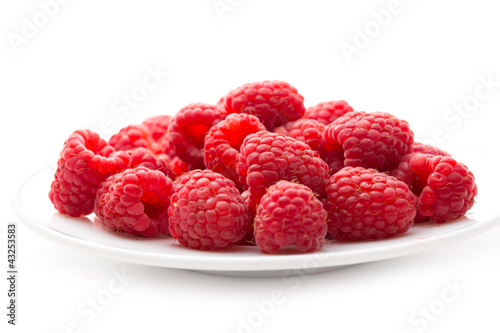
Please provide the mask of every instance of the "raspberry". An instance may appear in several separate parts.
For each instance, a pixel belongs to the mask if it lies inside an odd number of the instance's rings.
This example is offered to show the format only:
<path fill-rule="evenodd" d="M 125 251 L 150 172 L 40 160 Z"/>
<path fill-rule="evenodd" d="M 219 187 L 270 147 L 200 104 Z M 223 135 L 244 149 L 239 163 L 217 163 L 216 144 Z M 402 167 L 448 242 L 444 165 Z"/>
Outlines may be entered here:
<path fill-rule="evenodd" d="M 172 159 L 168 155 L 164 154 L 155 154 L 146 148 L 140 147 L 132 150 L 126 151 L 130 154 L 130 159 L 129 168 L 133 168 L 139 166 L 143 166 L 154 170 L 158 170 L 162 172 L 171 179 L 175 179 L 177 175 L 172 165 Z"/>
<path fill-rule="evenodd" d="M 233 181 L 237 187 L 241 189 L 241 184 L 238 178 L 238 174 L 236 171 L 236 166 L 239 160 L 240 147 L 245 137 L 249 134 L 264 130 L 264 127 L 256 117 L 246 114 L 230 114 L 222 121 L 212 127 L 205 138 L 204 153 L 204 161 L 207 168 L 213 171 L 220 173 Z"/>
<path fill-rule="evenodd" d="M 189 171 L 194 170 L 193 166 L 190 165 L 183 161 L 179 158 L 177 156 L 172 159 L 171 160 L 171 164 L 172 169 L 177 177 Z"/>
<path fill-rule="evenodd" d="M 254 221 L 256 213 L 256 211 L 251 207 L 256 207 L 256 205 L 249 202 L 249 196 L 250 194 L 248 190 L 246 190 L 241 193 L 241 196 L 248 210 L 249 217 L 249 221 L 247 227 L 247 229 L 245 235 L 241 241 L 237 244 L 240 245 L 255 246 L 254 225 Z"/>
<path fill-rule="evenodd" d="M 266 193 L 266 189 L 280 180 L 294 181 L 307 186 L 320 196 L 324 195 L 326 182 L 328 181 L 328 166 L 319 156 L 318 152 L 311 149 L 306 143 L 284 135 L 279 133 L 273 133 L 265 131 L 261 131 L 256 133 L 248 135 L 245 139 L 241 147 L 241 151 L 240 160 L 237 166 L 237 171 L 240 176 L 240 182 L 249 187 L 249 202 L 253 205 L 258 205 L 262 196 Z"/>
<path fill-rule="evenodd" d="M 171 198 L 171 205 L 168 211 L 170 221 L 169 228 L 171 236 L 178 240 L 180 244 L 193 249 L 206 250 L 229 249 L 242 240 L 247 229 L 248 221 L 248 211 L 239 192 L 232 181 L 218 173 L 208 170 L 194 170 L 184 174 L 177 179 L 174 186 L 175 190 Z"/>
<path fill-rule="evenodd" d="M 417 173 L 413 171 L 410 166 L 410 162 L 417 153 L 411 153 L 402 157 L 400 163 L 396 169 L 392 170 L 389 174 L 397 178 L 397 179 L 406 183 L 415 195 L 419 196 L 426 184 L 426 178 L 429 174 L 424 175 L 424 173 L 420 171 L 419 172 L 423 177 L 419 177 Z M 414 166 L 416 166 L 415 162 L 418 160 L 413 161 Z M 425 161 L 422 162 L 418 161 L 418 163 L 425 163 Z M 424 158 L 421 155 L 420 158 Z"/>
<path fill-rule="evenodd" d="M 164 135 L 167 130 L 172 118 L 171 116 L 167 115 L 159 115 L 157 116 L 149 117 L 142 122 L 143 125 L 147 127 L 153 139 L 153 140 L 157 141 Z"/>
<path fill-rule="evenodd" d="M 129 163 L 129 155 L 124 152 L 115 152 L 114 148 L 108 145 L 104 139 L 100 138 L 98 134 L 89 130 L 75 130 L 67 139 L 64 143 L 57 165 L 57 169 L 49 193 L 49 197 L 55 208 L 61 213 L 76 217 L 90 214 L 93 210 L 96 191 L 101 181 L 111 174 L 125 169 Z"/>
<path fill-rule="evenodd" d="M 109 177 L 102 183 L 97 192 L 94 211 L 96 215 L 104 226 L 115 231 L 120 231 L 137 236 L 152 237 L 168 233 L 168 209 L 173 188 L 173 184 L 170 178 L 158 170 L 152 170 L 142 166 L 130 168 Z"/>
<path fill-rule="evenodd" d="M 298 93 L 296 88 L 292 87 L 289 83 L 275 80 L 276 81 L 267 81 L 248 83 L 231 91 L 225 96 L 224 103 L 225 108 L 228 113 L 246 113 L 256 116 L 269 131 L 273 131 L 277 127 L 286 124 L 287 122 L 296 120 L 302 117 L 305 111 L 304 103 L 304 98 Z"/>
<path fill-rule="evenodd" d="M 419 221 L 429 219 L 437 223 L 442 223 L 456 219 L 463 216 L 473 206 L 475 198 L 477 194 L 477 187 L 474 176 L 463 163 L 458 162 L 453 158 L 449 156 L 436 156 L 429 154 L 414 153 L 404 157 L 397 170 L 392 173 L 397 178 L 406 182 L 418 197 L 418 209 Z"/>
<path fill-rule="evenodd" d="M 225 96 L 223 96 L 219 98 L 217 104 L 216 102 L 216 107 L 223 109 L 225 109 Z"/>
<path fill-rule="evenodd" d="M 421 153 L 434 155 L 441 156 L 451 156 L 450 154 L 443 150 L 436 147 L 430 145 L 417 142 L 413 142 L 413 153 Z"/>
<path fill-rule="evenodd" d="M 343 149 L 344 161 L 345 166 L 372 168 L 376 169 L 381 172 L 396 169 L 403 155 L 411 152 L 414 136 L 407 122 L 387 113 L 381 112 L 370 113 L 357 111 L 351 111 L 336 120 L 324 129 L 322 139 L 322 148 L 327 152 L 336 151 L 334 155 L 338 155 L 338 150 Z"/>
<path fill-rule="evenodd" d="M 345 158 L 344 157 L 344 152 L 342 148 L 340 146 L 339 148 L 328 151 L 324 149 L 323 149 L 321 145 L 318 150 L 322 159 L 326 162 L 329 167 L 330 174 L 333 174 L 345 167 L 344 162 Z"/>
<path fill-rule="evenodd" d="M 384 173 L 380 173 L 373 169 L 367 169 L 360 167 L 345 167 L 330 178 L 326 187 L 327 199 L 324 206 L 329 215 L 328 230 L 331 236 L 341 241 L 346 240 L 362 240 L 388 238 L 404 233 L 413 225 L 416 209 L 416 198 L 405 183 Z"/>
<path fill-rule="evenodd" d="M 242 192 L 241 195 L 242 198 L 245 203 L 248 200 L 249 196 L 249 192 L 250 191 L 246 190 Z"/>
<path fill-rule="evenodd" d="M 132 124 L 134 125 L 129 125 L 121 129 L 109 139 L 109 145 L 119 151 L 123 151 L 130 150 L 135 148 L 142 147 L 147 148 L 154 152 L 159 152 L 158 144 L 154 140 L 149 130 L 145 125 L 139 124 Z"/>
<path fill-rule="evenodd" d="M 283 126 L 280 126 L 273 131 L 277 133 L 282 133 L 293 138 L 297 139 L 306 143 L 314 150 L 318 150 L 319 145 L 320 147 L 322 133 L 325 128 L 325 125 L 315 120 L 309 119 L 300 119 L 294 122 L 290 122 Z"/>
<path fill-rule="evenodd" d="M 177 157 L 176 153 L 175 152 L 175 147 L 171 145 L 170 139 L 170 135 L 168 131 L 167 131 L 155 142 L 157 143 L 159 148 L 158 147 L 159 152 L 164 153 L 168 155 L 172 158 Z"/>
<path fill-rule="evenodd" d="M 353 109 L 347 102 L 343 100 L 333 101 L 323 102 L 311 107 L 307 108 L 303 117 L 303 118 L 316 120 L 324 125 L 328 125 L 338 118 L 344 115 L 348 112 L 353 111 Z"/>
<path fill-rule="evenodd" d="M 327 225 L 326 220 L 327 214 L 322 205 L 321 201 L 317 199 L 311 189 L 303 185 L 284 181 L 280 181 L 268 188 L 267 192 L 262 198 L 257 210 L 257 214 L 255 220 L 255 240 L 258 247 L 265 253 L 273 253 L 277 251 L 282 247 L 289 245 L 294 245 L 299 251 L 308 252 L 312 252 L 320 250 L 325 241 L 325 237 L 327 232 Z"/>
<path fill-rule="evenodd" d="M 224 111 L 210 104 L 194 103 L 181 109 L 172 119 L 168 129 L 168 137 L 169 143 L 175 150 L 176 155 L 181 159 L 195 168 L 205 169 L 202 150 L 204 146 L 204 139 L 210 128 L 225 118 L 226 115 Z"/>

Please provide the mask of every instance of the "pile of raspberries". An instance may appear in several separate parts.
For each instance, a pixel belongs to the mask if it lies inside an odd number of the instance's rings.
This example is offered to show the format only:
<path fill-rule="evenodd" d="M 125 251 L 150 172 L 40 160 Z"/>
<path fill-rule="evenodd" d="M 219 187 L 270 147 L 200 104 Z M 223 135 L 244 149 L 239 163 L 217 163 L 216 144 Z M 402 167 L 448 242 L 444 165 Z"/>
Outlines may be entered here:
<path fill-rule="evenodd" d="M 202 250 L 227 250 L 237 245 L 257 245 L 263 253 L 274 253 L 283 247 L 293 247 L 302 252 L 318 252 L 327 241 L 358 241 L 390 238 L 405 233 L 415 223 L 430 221 L 436 225 L 462 217 L 473 206 L 477 192 L 475 178 L 465 165 L 443 150 L 414 141 L 414 135 L 407 122 L 389 113 L 356 111 L 344 100 L 324 102 L 306 109 L 303 98 L 290 83 L 279 81 L 265 81 L 246 84 L 229 92 L 215 104 L 192 103 L 179 110 L 174 116 L 160 115 L 126 127 L 106 140 L 91 130 L 76 130 L 68 137 L 63 146 L 49 194 L 50 201 L 60 213 L 75 217 L 94 213 L 98 223 L 111 230 L 144 237 L 169 235 L 188 248 Z"/>

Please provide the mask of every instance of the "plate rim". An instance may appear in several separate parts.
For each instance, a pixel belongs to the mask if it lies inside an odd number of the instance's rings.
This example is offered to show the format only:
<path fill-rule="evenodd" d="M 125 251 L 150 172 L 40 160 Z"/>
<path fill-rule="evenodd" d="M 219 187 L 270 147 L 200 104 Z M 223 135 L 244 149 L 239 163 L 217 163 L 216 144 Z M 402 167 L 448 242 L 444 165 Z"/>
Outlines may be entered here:
<path fill-rule="evenodd" d="M 25 225 L 38 234 L 58 243 L 62 243 L 71 247 L 87 251 L 99 256 L 124 262 L 176 269 L 185 269 L 202 271 L 239 272 L 291 271 L 302 270 L 315 271 L 313 269 L 332 268 L 395 258 L 422 252 L 476 236 L 500 225 L 500 210 L 479 221 L 468 226 L 445 234 L 404 243 L 394 244 L 388 247 L 379 247 L 372 249 L 362 249 L 346 252 L 331 252 L 323 250 L 315 253 L 285 254 L 259 254 L 259 256 L 229 257 L 218 256 L 210 257 L 183 256 L 182 254 L 142 252 L 135 249 L 130 249 L 84 240 L 51 228 L 31 215 L 25 208 L 20 198 L 24 187 L 35 177 L 42 173 L 53 169 L 52 165 L 48 165 L 39 169 L 23 180 L 13 193 L 11 202 L 14 211 Z M 313 263 L 313 267 L 307 267 L 308 263 Z M 191 252 L 196 250 L 185 249 Z M 219 254 L 223 251 L 214 253 Z"/>

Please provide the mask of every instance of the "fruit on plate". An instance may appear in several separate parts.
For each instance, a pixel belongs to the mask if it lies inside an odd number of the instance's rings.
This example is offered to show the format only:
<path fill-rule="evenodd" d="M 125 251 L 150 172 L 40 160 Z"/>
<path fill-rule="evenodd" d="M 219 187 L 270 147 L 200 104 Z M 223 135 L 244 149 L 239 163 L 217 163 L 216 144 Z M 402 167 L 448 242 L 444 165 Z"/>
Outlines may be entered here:
<path fill-rule="evenodd" d="M 240 242 L 245 235 L 249 221 L 248 210 L 239 191 L 231 180 L 218 173 L 208 170 L 194 170 L 184 174 L 176 180 L 170 206 L 168 210 L 170 235 L 182 245 L 192 249 L 205 250 L 227 250 Z"/>
<path fill-rule="evenodd" d="M 290 245 L 294 245 L 297 250 L 304 252 L 314 252 L 320 250 L 325 242 L 325 237 L 327 232 L 326 213 L 320 200 L 316 198 L 314 192 L 306 186 L 288 181 L 280 181 L 268 188 L 266 193 L 262 198 L 257 210 L 255 221 L 255 240 L 257 245 L 263 252 L 270 253 L 276 252 L 282 247 Z"/>
<path fill-rule="evenodd" d="M 74 217 L 95 213 L 95 221 L 114 231 L 147 238 L 162 236 L 175 238 L 177 245 L 196 250 L 229 250 L 238 245 L 253 245 L 267 254 L 287 252 L 291 248 L 303 252 L 319 252 L 325 242 L 364 241 L 397 237 L 410 230 L 414 223 L 427 221 L 430 225 L 450 222 L 466 215 L 476 201 L 478 190 L 473 173 L 462 163 L 441 148 L 415 141 L 413 132 L 408 122 L 391 113 L 354 110 L 346 100 L 330 100 L 305 108 L 304 97 L 289 83 L 278 79 L 246 83 L 229 91 L 216 104 L 190 103 L 174 114 L 161 114 L 148 117 L 139 124 L 128 124 L 106 140 L 91 130 L 80 129 L 73 132 L 64 142 L 49 191 L 49 199 L 59 213 Z"/>

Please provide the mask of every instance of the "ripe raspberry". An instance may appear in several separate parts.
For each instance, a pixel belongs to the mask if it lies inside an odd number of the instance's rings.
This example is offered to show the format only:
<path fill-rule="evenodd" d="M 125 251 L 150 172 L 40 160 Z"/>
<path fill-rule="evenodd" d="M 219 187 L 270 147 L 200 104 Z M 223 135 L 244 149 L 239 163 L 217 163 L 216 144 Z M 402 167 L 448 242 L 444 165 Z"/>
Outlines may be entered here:
<path fill-rule="evenodd" d="M 120 231 L 137 236 L 152 237 L 168 233 L 168 215 L 167 211 L 170 204 L 170 197 L 173 191 L 173 184 L 170 178 L 158 170 L 152 170 L 143 166 L 135 167 L 110 176 L 102 183 L 97 192 L 94 210 L 96 216 L 100 218 L 103 225 L 114 231 Z"/>
<path fill-rule="evenodd" d="M 321 145 L 318 150 L 322 159 L 326 162 L 329 167 L 329 172 L 331 176 L 333 174 L 345 167 L 344 162 L 345 158 L 344 157 L 344 151 L 340 146 L 336 149 L 330 150 L 328 151 L 324 149 L 323 149 Z"/>
<path fill-rule="evenodd" d="M 147 127 L 153 139 L 153 140 L 157 141 L 164 135 L 167 130 L 172 118 L 171 116 L 167 115 L 159 115 L 157 116 L 149 117 L 142 122 L 143 125 Z"/>
<path fill-rule="evenodd" d="M 249 196 L 249 192 L 250 191 L 246 190 L 242 192 L 241 195 L 242 198 L 245 203 L 248 200 Z"/>
<path fill-rule="evenodd" d="M 246 190 L 241 193 L 242 200 L 243 198 L 244 203 L 247 207 L 249 216 L 249 221 L 247 227 L 247 229 L 245 235 L 242 240 L 237 245 L 255 246 L 254 225 L 254 221 L 256 213 L 255 209 L 251 209 L 251 207 L 256 207 L 256 205 L 249 202 L 249 196 L 250 194 L 248 190 Z"/>
<path fill-rule="evenodd" d="M 216 104 L 216 107 L 223 109 L 225 109 L 225 96 L 222 96 L 222 98 L 221 96 Z"/>
<path fill-rule="evenodd" d="M 100 138 L 98 134 L 89 130 L 75 130 L 68 138 L 65 142 L 58 161 L 54 179 L 49 192 L 49 197 L 55 208 L 61 213 L 76 217 L 90 214 L 93 210 L 96 191 L 101 181 L 111 174 L 125 169 L 129 163 L 129 155 L 124 152 L 115 152 L 114 148 L 108 145 L 104 139 Z"/>
<path fill-rule="evenodd" d="M 424 177 L 419 177 L 416 172 L 412 171 L 410 164 L 412 159 L 416 153 L 411 153 L 403 156 L 400 163 L 396 169 L 392 170 L 389 174 L 406 183 L 415 195 L 419 196 L 423 189 L 426 185 L 426 180 L 429 174 L 423 175 L 423 172 L 418 172 Z M 418 161 L 418 163 L 426 163 L 425 161 L 421 162 L 421 160 L 412 161 L 416 166 L 415 162 Z M 419 156 L 420 159 L 423 159 L 423 157 Z"/>
<path fill-rule="evenodd" d="M 132 124 L 134 125 L 129 125 L 121 129 L 109 139 L 109 145 L 119 151 L 124 151 L 129 150 L 140 147 L 148 148 L 150 150 L 154 152 L 158 152 L 159 150 L 158 146 L 155 142 L 149 130 L 145 125 L 141 124 Z"/>
<path fill-rule="evenodd" d="M 434 155 L 441 156 L 451 156 L 450 154 L 443 150 L 436 147 L 430 145 L 417 142 L 413 142 L 413 153 L 421 153 Z"/>
<path fill-rule="evenodd" d="M 237 171 L 240 176 L 240 182 L 249 187 L 249 204 L 258 205 L 262 196 L 266 193 L 266 189 L 280 180 L 294 181 L 307 186 L 321 197 L 325 192 L 325 186 L 328 179 L 328 165 L 320 158 L 318 153 L 310 148 L 306 143 L 284 135 L 279 133 L 273 133 L 265 131 L 261 131 L 256 133 L 248 135 L 245 139 L 240 150 L 241 151 L 240 160 L 237 166 Z"/>
<path fill-rule="evenodd" d="M 286 124 L 287 122 L 296 120 L 302 117 L 305 111 L 304 103 L 304 98 L 298 93 L 296 88 L 292 87 L 288 82 L 276 81 L 267 81 L 248 83 L 231 91 L 225 96 L 224 103 L 225 108 L 228 113 L 246 113 L 256 116 L 269 131 L 273 131 L 277 127 Z"/>
<path fill-rule="evenodd" d="M 133 168 L 139 166 L 143 166 L 153 170 L 158 170 L 162 172 L 171 179 L 175 179 L 177 175 L 173 168 L 172 163 L 172 159 L 168 155 L 164 154 L 155 154 L 146 148 L 140 147 L 126 152 L 130 154 L 130 159 L 129 168 Z"/>
<path fill-rule="evenodd" d="M 189 171 L 194 170 L 193 166 L 190 165 L 183 161 L 179 158 L 177 156 L 172 159 L 171 160 L 171 164 L 172 169 L 177 177 Z"/>
<path fill-rule="evenodd" d="M 175 147 L 171 145 L 170 138 L 170 134 L 167 129 L 167 131 L 155 142 L 158 144 L 159 148 L 158 147 L 159 152 L 164 153 L 168 155 L 172 158 L 177 157 L 176 153 L 175 152 Z"/>
<path fill-rule="evenodd" d="M 181 159 L 195 168 L 205 169 L 202 150 L 204 146 L 204 139 L 210 128 L 225 118 L 226 115 L 224 111 L 212 105 L 199 103 L 193 103 L 181 109 L 172 119 L 168 129 L 168 139 L 171 146 L 174 147 L 176 155 Z"/>
<path fill-rule="evenodd" d="M 239 192 L 232 181 L 218 173 L 208 170 L 193 170 L 179 177 L 175 183 L 175 191 L 171 198 L 171 205 L 168 211 L 170 221 L 169 226 L 170 234 L 183 245 L 193 249 L 205 250 L 228 249 L 239 243 L 244 236 L 248 226 L 248 211 Z"/>
<path fill-rule="evenodd" d="M 297 249 L 304 252 L 312 252 L 320 250 L 325 241 L 325 237 L 327 232 L 327 225 L 326 220 L 327 214 L 322 205 L 321 201 L 317 199 L 311 189 L 303 185 L 284 181 L 280 181 L 268 188 L 267 192 L 262 198 L 257 210 L 257 214 L 255 220 L 255 238 L 257 246 L 264 252 L 271 253 L 278 251 L 281 247 L 294 244 Z"/>
<path fill-rule="evenodd" d="M 238 188 L 242 188 L 236 168 L 239 159 L 240 151 L 240 147 L 245 137 L 249 134 L 264 130 L 265 128 L 256 117 L 246 114 L 230 114 L 222 121 L 212 127 L 205 138 L 204 153 L 204 161 L 207 168 L 213 171 L 220 173 L 233 181 Z"/>
<path fill-rule="evenodd" d="M 352 111 L 336 120 L 324 129 L 322 139 L 322 148 L 327 152 L 342 149 L 345 157 L 344 164 L 346 166 L 372 168 L 376 169 L 381 172 L 385 171 L 389 171 L 397 167 L 403 155 L 411 152 L 414 136 L 407 122 L 387 113 L 381 112 L 370 113 L 357 111 Z"/>
<path fill-rule="evenodd" d="M 303 117 L 303 118 L 308 119 L 313 119 L 325 125 L 328 125 L 338 118 L 344 115 L 348 112 L 353 111 L 353 109 L 347 102 L 343 100 L 333 101 L 323 102 L 311 107 L 307 108 Z"/>
<path fill-rule="evenodd" d="M 477 194 L 477 187 L 474 176 L 463 163 L 458 162 L 453 158 L 449 156 L 436 156 L 429 154 L 414 153 L 404 157 L 397 170 L 392 173 L 394 176 L 410 185 L 411 190 L 418 196 L 418 207 L 419 221 L 425 220 L 426 217 L 437 223 L 441 223 L 453 220 L 463 216 L 473 206 L 475 198 Z"/>
<path fill-rule="evenodd" d="M 282 133 L 286 135 L 306 143 L 314 150 L 318 150 L 319 145 L 320 147 L 322 133 L 325 128 L 325 125 L 315 120 L 309 119 L 300 119 L 294 122 L 290 122 L 283 126 L 278 127 L 273 131 L 276 133 Z"/>
<path fill-rule="evenodd" d="M 367 169 L 360 167 L 345 167 L 330 178 L 326 187 L 327 199 L 324 206 L 329 218 L 328 230 L 331 235 L 338 240 L 361 240 L 387 238 L 404 233 L 412 226 L 416 212 L 416 198 L 405 183 L 384 173 L 380 173 L 373 169 Z"/>

